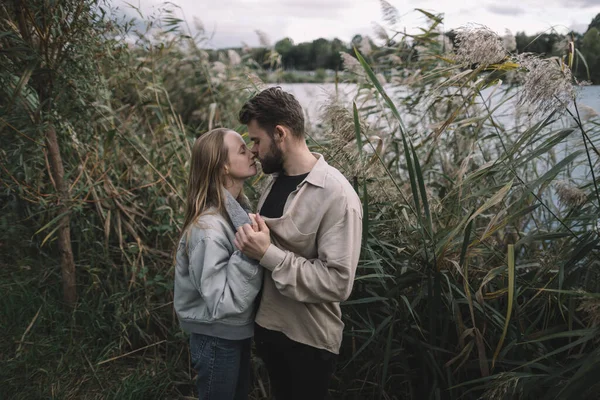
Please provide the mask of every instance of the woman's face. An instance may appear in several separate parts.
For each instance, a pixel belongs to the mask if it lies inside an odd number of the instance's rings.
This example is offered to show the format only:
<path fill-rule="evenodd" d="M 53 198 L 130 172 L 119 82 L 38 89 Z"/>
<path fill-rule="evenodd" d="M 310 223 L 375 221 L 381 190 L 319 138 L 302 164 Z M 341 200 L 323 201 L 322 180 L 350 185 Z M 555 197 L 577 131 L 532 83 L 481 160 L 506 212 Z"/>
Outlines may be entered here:
<path fill-rule="evenodd" d="M 227 174 L 230 178 L 237 180 L 242 180 L 255 175 L 258 172 L 255 164 L 254 155 L 249 149 L 240 135 L 234 131 L 229 131 L 225 134 L 224 143 L 228 151 Z"/>

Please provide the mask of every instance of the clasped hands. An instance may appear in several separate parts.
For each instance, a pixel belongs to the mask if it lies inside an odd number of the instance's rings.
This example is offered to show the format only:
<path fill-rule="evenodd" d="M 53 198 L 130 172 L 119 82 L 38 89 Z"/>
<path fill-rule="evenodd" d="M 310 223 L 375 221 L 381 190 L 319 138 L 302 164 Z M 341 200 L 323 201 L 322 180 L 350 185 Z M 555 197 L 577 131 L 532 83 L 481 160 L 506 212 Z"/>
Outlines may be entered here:
<path fill-rule="evenodd" d="M 260 261 L 264 255 L 271 243 L 270 232 L 263 218 L 257 214 L 249 214 L 252 224 L 245 224 L 237 229 L 234 242 L 235 246 L 244 254 L 250 258 Z"/>

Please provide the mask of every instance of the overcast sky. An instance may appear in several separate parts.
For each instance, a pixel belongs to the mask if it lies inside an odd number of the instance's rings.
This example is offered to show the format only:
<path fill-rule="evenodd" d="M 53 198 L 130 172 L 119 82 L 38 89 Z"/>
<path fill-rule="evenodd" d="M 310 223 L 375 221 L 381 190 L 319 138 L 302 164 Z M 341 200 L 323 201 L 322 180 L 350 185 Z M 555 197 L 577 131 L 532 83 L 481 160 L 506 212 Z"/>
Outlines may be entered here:
<path fill-rule="evenodd" d="M 384 24 L 379 0 L 170 0 L 180 7 L 178 15 L 185 18 L 193 28 L 194 17 L 201 21 L 207 33 L 213 35 L 208 45 L 213 48 L 238 47 L 244 42 L 251 46 L 257 46 L 259 42 L 255 30 L 264 31 L 273 43 L 285 37 L 291 37 L 295 43 L 310 41 L 322 37 L 329 39 L 336 37 L 348 43 L 356 33 L 373 35 L 373 23 Z M 515 33 L 522 30 L 530 34 L 555 29 L 562 33 L 571 29 L 583 33 L 594 16 L 600 12 L 600 0 L 420 0 L 388 0 L 400 12 L 400 18 L 397 27 L 410 33 L 423 26 L 425 19 L 414 8 L 421 8 L 431 12 L 444 14 L 444 29 L 449 30 L 470 23 L 485 25 L 503 35 L 506 28 Z M 140 8 L 145 15 L 158 12 L 165 2 L 160 0 L 129 0 L 128 2 Z M 128 8 L 125 0 L 112 0 L 113 4 L 130 16 L 136 14 Z"/>

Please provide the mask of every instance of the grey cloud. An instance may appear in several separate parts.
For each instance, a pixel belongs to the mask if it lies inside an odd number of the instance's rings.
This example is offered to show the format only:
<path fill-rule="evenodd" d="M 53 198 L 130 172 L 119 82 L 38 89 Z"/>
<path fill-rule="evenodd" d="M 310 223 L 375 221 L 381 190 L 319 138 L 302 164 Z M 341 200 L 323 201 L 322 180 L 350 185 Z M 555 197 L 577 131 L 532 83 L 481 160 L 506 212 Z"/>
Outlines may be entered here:
<path fill-rule="evenodd" d="M 331 16 L 339 16 L 344 9 L 349 6 L 348 1 L 334 0 L 272 0 L 268 2 L 270 10 L 285 12 L 289 12 L 291 16 L 298 16 L 297 12 L 304 16 L 316 17 Z"/>
<path fill-rule="evenodd" d="M 560 3 L 566 7 L 570 7 L 577 6 L 587 8 L 596 6 L 600 6 L 600 0 L 574 0 L 568 1 L 565 0 Z"/>
<path fill-rule="evenodd" d="M 218 49 L 221 48 L 228 48 L 233 47 L 235 48 L 242 47 L 243 42 L 244 43 L 251 47 L 259 46 L 259 41 L 257 35 L 253 32 L 250 34 L 237 33 L 219 32 L 215 32 L 215 35 L 210 39 L 208 43 L 210 47 Z"/>
<path fill-rule="evenodd" d="M 205 33 L 209 38 L 207 44 L 211 47 L 217 48 L 238 47 L 242 47 L 243 43 L 248 45 L 254 47 L 259 45 L 259 39 L 256 32 L 257 26 L 249 24 L 237 24 L 229 22 L 217 22 L 210 25 L 205 26 Z M 269 29 L 269 26 L 264 26 L 262 30 L 273 44 L 280 39 L 276 28 Z"/>
<path fill-rule="evenodd" d="M 504 5 L 490 5 L 486 7 L 486 10 L 494 14 L 513 16 L 519 15 L 524 13 L 526 11 L 520 7 L 516 6 Z"/>
<path fill-rule="evenodd" d="M 513 4 L 517 9 L 519 5 L 523 5 L 528 9 L 548 7 L 556 7 L 565 8 L 565 11 L 576 8 L 588 8 L 596 6 L 600 6 L 600 0 L 504 0 L 504 3 L 510 3 L 506 7 L 510 8 Z M 490 4 L 495 2 L 490 0 Z"/>
<path fill-rule="evenodd" d="M 582 34 L 586 32 L 588 28 L 588 24 L 582 23 L 574 23 L 576 22 L 572 23 L 569 29 L 575 32 L 581 33 Z"/>
<path fill-rule="evenodd" d="M 217 0 L 208 8 L 203 6 L 196 0 L 175 0 L 185 11 L 185 18 L 189 20 L 193 14 L 202 21 L 208 34 L 214 34 L 209 42 L 210 46 L 218 48 L 229 47 L 238 47 L 244 42 L 251 46 L 258 45 L 258 40 L 255 30 L 259 30 L 267 34 L 273 44 L 288 34 L 287 27 L 292 23 L 306 24 L 308 30 L 323 24 L 339 24 L 345 9 L 362 0 L 263 0 L 255 2 L 250 2 L 239 0 Z"/>
<path fill-rule="evenodd" d="M 351 8 L 358 0 L 265 0 L 254 2 L 250 2 L 239 0 L 221 0 L 213 2 L 210 7 L 206 7 L 201 4 L 205 1 L 189 0 L 180 0 L 176 2 L 185 9 L 187 13 L 193 13 L 201 17 L 208 15 L 213 16 L 220 19 L 227 15 L 235 15 L 238 20 L 252 20 L 257 24 L 262 24 L 265 17 L 288 18 L 335 18 L 340 16 L 346 8 Z"/>
<path fill-rule="evenodd" d="M 337 4 L 331 4 L 325 3 L 321 4 L 315 1 L 308 1 L 307 4 L 297 3 L 281 4 L 277 3 L 265 8 L 262 12 L 263 15 L 267 15 L 280 17 L 301 18 L 308 18 L 334 19 L 341 16 L 344 8 L 343 6 L 337 6 Z"/>

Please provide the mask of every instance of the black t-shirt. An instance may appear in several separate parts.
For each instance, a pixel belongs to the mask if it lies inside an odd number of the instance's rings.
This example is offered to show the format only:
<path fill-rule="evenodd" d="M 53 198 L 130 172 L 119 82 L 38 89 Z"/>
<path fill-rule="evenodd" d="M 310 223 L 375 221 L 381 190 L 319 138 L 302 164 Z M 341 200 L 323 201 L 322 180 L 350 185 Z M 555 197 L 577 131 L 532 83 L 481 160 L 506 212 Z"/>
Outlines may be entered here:
<path fill-rule="evenodd" d="M 307 177 L 308 173 L 300 175 L 289 176 L 281 174 L 277 177 L 260 211 L 260 215 L 269 218 L 280 218 L 283 214 L 284 207 L 290 193 L 292 193 L 303 180 Z"/>

